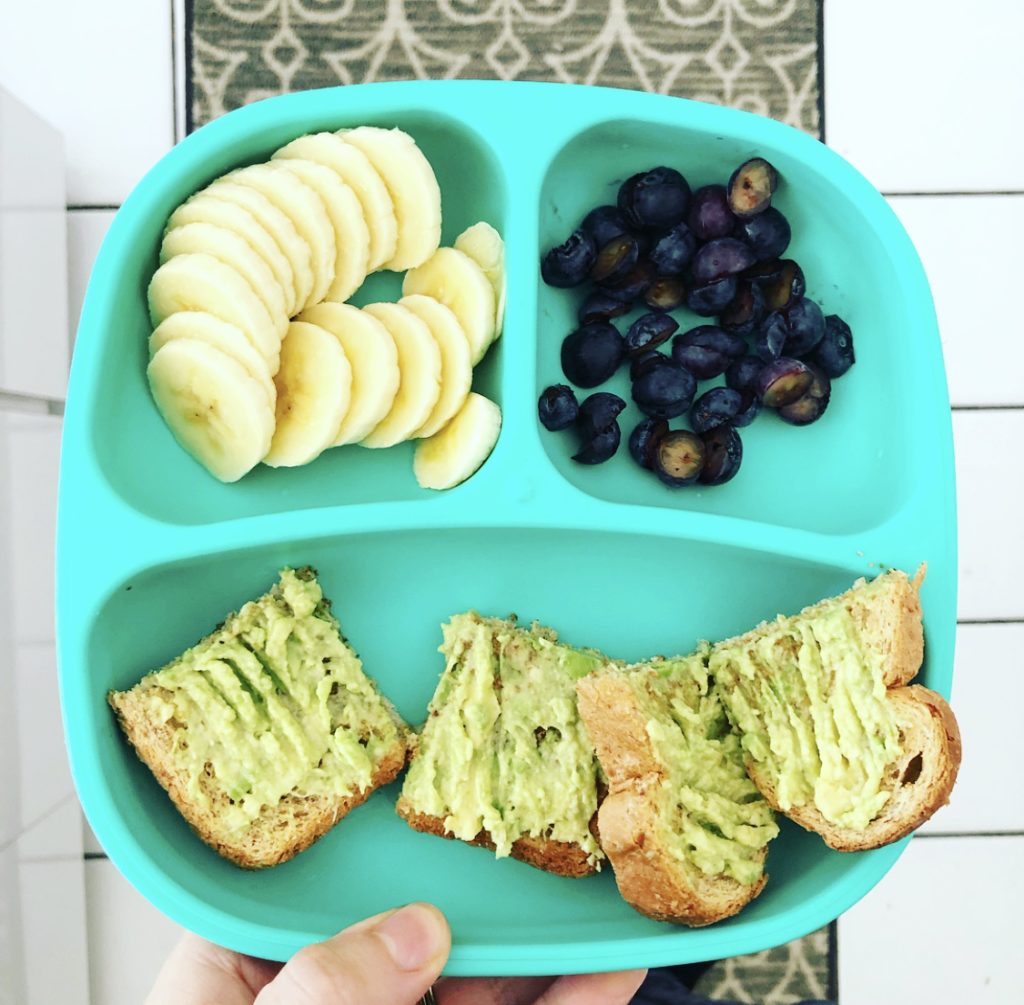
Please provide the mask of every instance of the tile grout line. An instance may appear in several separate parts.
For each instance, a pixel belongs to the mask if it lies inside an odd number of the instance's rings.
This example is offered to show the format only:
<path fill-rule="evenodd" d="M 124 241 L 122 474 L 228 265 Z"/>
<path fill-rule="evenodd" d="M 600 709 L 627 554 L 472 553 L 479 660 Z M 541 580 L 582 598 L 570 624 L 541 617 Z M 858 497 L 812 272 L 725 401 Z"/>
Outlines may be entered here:
<path fill-rule="evenodd" d="M 832 1002 L 839 1003 L 838 979 L 839 975 L 838 966 L 838 920 L 832 920 L 828 926 L 827 967 L 827 978 L 826 997 Z"/>
<path fill-rule="evenodd" d="M 8 409 L 26 414 L 51 415 L 62 415 L 65 403 L 63 399 L 51 398 L 30 394 L 25 394 L 0 390 L 0 410 Z"/>
<path fill-rule="evenodd" d="M 16 843 L 37 826 L 49 818 L 71 800 L 75 798 L 75 793 L 71 792 L 62 797 L 31 821 L 21 827 L 17 833 L 12 837 L 0 844 L 0 852 Z"/>
<path fill-rule="evenodd" d="M 924 832 L 914 834 L 915 839 L 919 839 L 980 838 L 1024 838 L 1024 831 L 1018 830 L 996 830 L 991 831 Z"/>
<path fill-rule="evenodd" d="M 958 618 L 956 622 L 958 626 L 976 626 L 999 625 L 1024 625 L 1024 618 L 1020 617 L 1005 617 L 1003 618 Z"/>
<path fill-rule="evenodd" d="M 1024 410 L 1024 404 L 987 404 L 985 405 L 951 405 L 951 411 L 955 413 L 960 412 L 1012 411 L 1020 411 Z"/>
<path fill-rule="evenodd" d="M 178 64 L 176 16 L 176 0 L 168 0 L 169 4 L 170 32 L 172 84 L 171 91 L 171 101 L 172 133 L 176 143 L 180 138 L 178 130 L 179 100 L 177 83 L 178 79 Z"/>
<path fill-rule="evenodd" d="M 824 2 L 817 4 L 816 30 L 817 36 L 817 51 L 818 63 L 817 67 L 819 136 L 821 142 L 827 145 L 826 124 L 825 71 L 826 45 L 825 34 Z"/>
<path fill-rule="evenodd" d="M 885 191 L 881 193 L 885 198 L 896 197 L 907 197 L 911 198 L 926 197 L 951 197 L 955 198 L 962 197 L 985 196 L 1024 196 L 1024 189 L 1013 189 L 997 190 L 980 189 L 976 190 L 945 190 L 923 191 Z"/>

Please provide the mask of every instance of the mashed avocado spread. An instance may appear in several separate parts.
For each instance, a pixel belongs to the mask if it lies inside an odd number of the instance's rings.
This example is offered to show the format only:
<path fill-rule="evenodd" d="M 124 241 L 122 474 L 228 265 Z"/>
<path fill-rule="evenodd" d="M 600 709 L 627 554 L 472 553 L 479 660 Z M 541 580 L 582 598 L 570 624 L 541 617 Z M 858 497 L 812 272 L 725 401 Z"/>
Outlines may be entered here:
<path fill-rule="evenodd" d="M 773 783 L 781 809 L 813 803 L 828 822 L 861 831 L 879 814 L 891 795 L 882 785 L 887 772 L 899 755 L 899 732 L 886 699 L 880 656 L 861 644 L 857 625 L 840 597 L 791 618 L 781 618 L 746 637 L 713 648 L 708 667 L 717 684 L 731 720 L 741 732 L 743 751 Z M 876 584 L 884 588 L 880 579 L 862 589 L 865 598 Z"/>
<path fill-rule="evenodd" d="M 402 729 L 361 668 L 360 660 L 345 643 L 312 572 L 285 569 L 271 592 L 245 606 L 224 625 L 162 669 L 145 676 L 139 688 L 155 719 L 174 730 L 174 760 L 187 771 L 190 798 L 205 809 L 211 803 L 200 781 L 205 776 L 231 799 L 223 821 L 232 830 L 244 830 L 265 806 L 273 806 L 288 793 L 299 795 L 344 795 L 368 787 L 382 752 L 394 746 Z"/>
<path fill-rule="evenodd" d="M 669 848 L 687 869 L 711 876 L 727 875 L 748 886 L 758 881 L 763 873 L 763 848 L 779 833 L 772 811 L 746 773 L 739 738 L 731 729 L 718 693 L 710 690 L 705 658 L 699 654 L 688 657 L 656 661 L 628 668 L 627 678 L 642 712 L 647 716 L 647 732 L 664 773 L 659 792 L 662 808 L 658 818 L 663 834 L 662 846 Z"/>
<path fill-rule="evenodd" d="M 575 649 L 559 643 L 554 632 L 536 627 L 528 631 L 509 622 L 483 618 L 472 612 L 455 616 L 443 628 L 445 669 L 431 703 L 417 750 L 404 783 L 402 798 L 417 812 L 441 818 L 452 835 L 467 841 L 488 830 L 499 856 L 509 856 L 512 844 L 523 835 L 579 844 L 594 862 L 604 856 L 588 827 L 597 807 L 598 766 L 576 706 L 574 682 L 607 662 L 599 653 Z"/>

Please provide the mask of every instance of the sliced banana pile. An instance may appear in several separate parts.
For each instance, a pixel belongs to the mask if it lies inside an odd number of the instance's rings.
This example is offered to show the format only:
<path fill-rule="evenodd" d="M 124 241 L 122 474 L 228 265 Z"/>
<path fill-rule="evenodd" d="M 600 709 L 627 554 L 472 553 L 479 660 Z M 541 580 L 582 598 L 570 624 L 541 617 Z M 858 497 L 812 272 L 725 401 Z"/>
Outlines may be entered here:
<path fill-rule="evenodd" d="M 500 409 L 471 390 L 474 367 L 501 332 L 505 294 L 504 246 L 500 235 L 486 222 L 469 227 L 450 247 L 441 247 L 441 196 L 434 172 L 414 140 L 402 130 L 367 127 L 304 135 L 278 150 L 269 162 L 243 167 L 215 180 L 176 209 L 168 221 L 148 296 L 152 324 L 148 377 L 155 402 L 178 442 L 218 479 L 233 483 L 261 462 L 274 467 L 303 465 L 331 447 L 354 443 L 376 449 L 418 439 L 413 469 L 422 487 L 441 489 L 457 485 L 476 471 L 494 448 L 500 428 Z M 371 271 L 405 271 L 401 301 L 357 308 L 347 303 Z"/>

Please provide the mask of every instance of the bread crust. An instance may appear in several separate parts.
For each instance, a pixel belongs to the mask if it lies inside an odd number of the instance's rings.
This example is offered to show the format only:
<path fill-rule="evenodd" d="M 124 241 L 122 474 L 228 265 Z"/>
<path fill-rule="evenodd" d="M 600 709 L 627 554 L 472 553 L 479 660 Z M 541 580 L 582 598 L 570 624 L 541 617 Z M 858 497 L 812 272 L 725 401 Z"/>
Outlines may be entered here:
<path fill-rule="evenodd" d="M 647 734 L 646 719 L 627 680 L 618 672 L 600 671 L 576 682 L 579 710 L 609 781 L 610 791 L 599 807 L 598 823 L 602 847 L 611 862 L 620 893 L 636 910 L 653 919 L 701 927 L 734 915 L 761 892 L 768 878 L 764 875 L 750 887 L 727 876 L 707 877 L 689 874 L 677 856 L 661 841 L 658 823 L 658 793 L 664 774 Z M 763 865 L 768 848 L 759 855 Z"/>
<path fill-rule="evenodd" d="M 219 809 L 229 804 L 227 795 L 215 785 L 209 767 L 200 780 L 200 786 L 209 801 L 209 809 L 201 809 L 190 795 L 188 772 L 174 764 L 174 734 L 170 725 L 153 722 L 136 691 L 110 692 L 108 699 L 127 738 L 141 761 L 145 763 L 198 837 L 223 857 L 244 869 L 262 869 L 285 862 L 310 846 L 354 808 L 366 801 L 376 789 L 394 780 L 404 767 L 408 748 L 400 730 L 398 742 L 386 751 L 377 764 L 368 787 L 345 795 L 303 796 L 288 792 L 274 807 L 265 807 L 249 827 L 239 833 L 228 832 L 219 825 Z"/>
<path fill-rule="evenodd" d="M 510 856 L 536 868 L 569 878 L 580 878 L 596 873 L 598 866 L 578 843 L 554 840 L 526 835 L 512 842 Z M 415 830 L 451 840 L 460 840 L 445 827 L 443 818 L 413 810 L 406 800 L 400 798 L 396 806 L 397 814 Z M 474 838 L 466 843 L 494 851 L 496 846 L 488 830 L 481 830 Z M 592 833 L 596 826 L 596 814 L 591 826 Z"/>
<path fill-rule="evenodd" d="M 886 699 L 893 703 L 903 753 L 887 774 L 885 782 L 893 794 L 882 812 L 862 831 L 837 826 L 826 819 L 813 804 L 804 804 L 784 810 L 778 805 L 777 793 L 770 779 L 759 776 L 755 765 L 748 761 L 748 773 L 771 806 L 806 829 L 820 834 L 828 845 L 838 851 L 859 851 L 880 847 L 902 839 L 919 827 L 948 802 L 958 773 L 962 752 L 960 732 L 951 708 L 942 696 L 920 685 L 891 688 Z"/>
<path fill-rule="evenodd" d="M 920 685 L 908 686 L 922 665 L 924 650 L 923 626 L 919 592 L 927 567 L 922 563 L 912 580 L 901 570 L 890 570 L 880 577 L 888 588 L 883 602 L 867 602 L 860 590 L 863 580 L 838 598 L 828 599 L 804 609 L 799 615 L 813 615 L 822 605 L 842 601 L 857 626 L 863 645 L 882 656 L 882 678 L 900 730 L 901 757 L 891 766 L 882 784 L 894 793 L 880 814 L 862 831 L 830 823 L 812 803 L 781 808 L 774 783 L 748 758 L 748 773 L 770 805 L 806 829 L 820 834 L 829 846 L 840 851 L 867 850 L 898 841 L 929 819 L 949 798 L 958 773 L 961 756 L 960 734 L 952 709 L 940 695 Z M 763 625 L 746 635 L 718 644 L 725 647 L 755 639 L 769 626 Z"/>
<path fill-rule="evenodd" d="M 878 577 L 888 588 L 885 604 L 866 603 L 860 590 L 865 581 L 861 579 L 849 590 L 837 597 L 827 598 L 803 609 L 795 617 L 813 616 L 824 606 L 842 601 L 857 627 L 864 645 L 880 655 L 883 681 L 887 688 L 905 685 L 916 676 L 923 662 L 924 645 L 922 611 L 918 593 L 926 572 L 926 564 L 921 564 L 912 580 L 901 570 L 891 570 Z M 715 648 L 744 645 L 756 639 L 776 625 L 775 621 L 762 623 L 750 631 L 717 644 Z"/>

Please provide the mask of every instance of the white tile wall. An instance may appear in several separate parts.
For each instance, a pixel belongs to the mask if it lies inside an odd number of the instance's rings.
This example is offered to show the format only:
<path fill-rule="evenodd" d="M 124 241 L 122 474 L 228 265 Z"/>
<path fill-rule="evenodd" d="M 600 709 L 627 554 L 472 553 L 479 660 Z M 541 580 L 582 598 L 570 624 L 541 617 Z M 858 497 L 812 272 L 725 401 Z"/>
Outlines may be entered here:
<path fill-rule="evenodd" d="M 0 1005 L 22 1005 L 26 998 L 24 964 L 24 934 L 22 922 L 21 898 L 17 844 L 13 841 L 5 845 L 0 842 L 0 926 Z"/>
<path fill-rule="evenodd" d="M 1024 537 L 1020 517 L 1020 501 L 1024 496 L 1024 468 L 1016 460 L 1024 432 L 1024 409 L 1009 410 L 959 411 L 953 416 L 954 448 L 956 453 L 959 538 L 960 542 L 959 617 L 963 619 L 1024 619 L 1024 589 L 1021 584 L 1020 570 L 1024 567 Z"/>
<path fill-rule="evenodd" d="M 60 859 L 72 859 L 80 861 L 85 850 L 82 830 L 80 826 L 81 812 L 77 797 L 70 791 L 65 797 L 33 821 L 20 835 L 17 842 L 18 854 L 21 861 L 33 862 Z"/>
<path fill-rule="evenodd" d="M 1008 624 L 962 625 L 958 628 L 952 704 L 955 709 L 963 738 L 963 760 L 951 802 L 923 828 L 923 833 L 946 833 L 1014 831 L 1024 833 L 1024 773 L 1007 770 L 1006 738 L 1017 734 L 1020 711 L 1024 706 L 1024 623 Z"/>
<path fill-rule="evenodd" d="M 67 214 L 68 256 L 68 315 L 71 345 L 73 345 L 88 282 L 95 260 L 108 228 L 115 214 L 114 210 L 90 210 L 71 210 Z"/>
<path fill-rule="evenodd" d="M 66 141 L 68 197 L 70 204 L 115 204 L 121 202 L 141 176 L 173 143 L 173 109 L 170 7 L 168 0 L 104 0 L 103 4 L 66 2 L 58 3 L 0 3 L 0 81 L 63 133 Z"/>
<path fill-rule="evenodd" d="M 0 703 L 0 743 L 4 832 L 0 838 L 0 934 L 0 1001 L 20 1005 L 88 1005 L 88 977 L 82 836 L 79 810 L 66 758 L 57 695 L 53 610 L 54 538 L 61 421 L 58 417 L 0 409 L 0 610 L 0 677 L 4 690 Z M 61 341 L 66 350 L 66 326 L 62 318 Z"/>
<path fill-rule="evenodd" d="M 88 924 L 90 939 L 91 974 L 90 979 L 91 1005 L 139 1005 L 150 989 L 161 966 L 180 936 L 181 930 L 140 896 L 108 859 L 87 861 L 85 868 Z"/>
<path fill-rule="evenodd" d="M 916 838 L 891 871 L 869 895 L 838 920 L 839 999 L 842 1005 L 955 1005 L 1016 1005 L 1024 1000 L 1024 968 L 1020 966 L 1019 878 L 1024 870 L 1024 837 Z"/>
<path fill-rule="evenodd" d="M 18 762 L 20 766 L 21 818 L 23 828 L 30 826 L 72 795 L 74 789 L 65 750 L 59 704 L 55 645 L 51 642 L 18 645 L 15 652 L 15 699 L 18 710 Z M 79 852 L 81 845 L 80 830 L 73 828 L 77 831 Z"/>
<path fill-rule="evenodd" d="M 85 922 L 85 893 L 81 855 L 76 858 L 40 861 L 22 861 L 19 866 L 26 1001 L 26 1005 L 89 1005 L 88 989 L 89 971 L 86 940 L 82 938 Z"/>
<path fill-rule="evenodd" d="M 52 398 L 63 398 L 67 375 L 68 345 L 63 335 L 67 326 L 66 281 L 66 234 L 63 142 L 60 134 L 0 86 L 0 391 Z"/>
<path fill-rule="evenodd" d="M 825 116 L 828 142 L 884 192 L 1024 190 L 1024 132 L 1015 126 L 1024 116 L 1024 93 L 1015 76 L 1019 41 L 1024 33 L 1024 5 L 1004 0 L 973 0 L 968 9 L 950 0 L 834 0 L 825 4 Z"/>
<path fill-rule="evenodd" d="M 1016 196 L 975 195 L 956 197 L 891 197 L 889 201 L 917 247 L 933 288 L 952 402 L 956 406 L 1024 405 L 1024 338 L 1007 337 L 1020 327 L 1006 297 L 997 291 L 1015 290 L 1020 281 L 1018 235 L 1024 234 L 1024 194 Z"/>
<path fill-rule="evenodd" d="M 0 434 L 6 441 L 10 466 L 7 478 L 0 482 L 0 507 L 7 507 L 15 531 L 12 536 L 10 573 L 11 583 L 16 585 L 9 598 L 13 610 L 15 643 L 52 643 L 54 639 L 54 549 L 61 424 L 57 417 L 0 412 Z"/>

